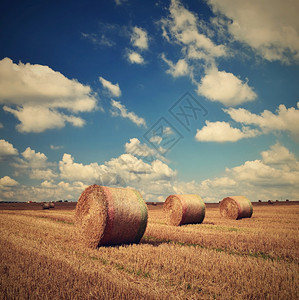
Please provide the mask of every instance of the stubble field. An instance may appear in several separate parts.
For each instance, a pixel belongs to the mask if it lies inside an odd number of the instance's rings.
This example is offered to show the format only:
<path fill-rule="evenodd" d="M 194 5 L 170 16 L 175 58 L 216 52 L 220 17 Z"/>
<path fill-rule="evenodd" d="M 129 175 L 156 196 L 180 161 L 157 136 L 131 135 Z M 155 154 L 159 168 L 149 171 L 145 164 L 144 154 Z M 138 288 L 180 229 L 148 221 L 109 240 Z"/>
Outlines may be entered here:
<path fill-rule="evenodd" d="M 79 242 L 73 221 L 75 207 L 70 204 L 50 210 L 34 209 L 33 205 L 26 210 L 19 210 L 17 206 L 0 210 L 0 299 L 299 299 L 298 285 L 299 281 L 299 205 L 262 205 L 254 206 L 253 218 L 235 221 L 220 218 L 219 209 L 217 205 L 207 207 L 203 224 L 174 227 L 165 224 L 162 206 L 149 205 L 149 219 L 145 234 L 140 244 L 114 247 L 102 247 L 96 250 L 87 249 Z"/>

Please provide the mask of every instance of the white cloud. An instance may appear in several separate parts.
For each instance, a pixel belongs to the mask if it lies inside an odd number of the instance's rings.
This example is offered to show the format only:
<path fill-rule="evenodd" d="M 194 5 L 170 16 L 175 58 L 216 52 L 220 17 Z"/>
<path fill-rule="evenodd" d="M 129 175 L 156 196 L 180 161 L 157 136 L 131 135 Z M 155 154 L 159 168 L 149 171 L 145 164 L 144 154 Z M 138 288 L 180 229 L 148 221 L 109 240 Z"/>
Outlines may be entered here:
<path fill-rule="evenodd" d="M 11 164 L 15 169 L 15 175 L 19 176 L 23 174 L 28 175 L 32 179 L 52 179 L 58 176 L 53 169 L 57 164 L 49 162 L 47 156 L 43 153 L 37 152 L 29 147 L 22 153 L 23 158 L 16 158 L 15 161 Z"/>
<path fill-rule="evenodd" d="M 216 202 L 220 201 L 225 197 L 232 195 L 246 195 L 251 201 L 264 200 L 262 201 L 281 199 L 299 200 L 299 162 L 293 153 L 283 146 L 277 143 L 268 150 L 261 152 L 262 159 L 258 159 L 250 161 L 246 161 L 241 165 L 231 168 L 227 168 L 222 176 L 217 177 L 210 179 L 206 179 L 199 183 L 193 181 L 189 182 L 175 181 L 173 189 L 177 193 L 199 193 L 205 202 Z"/>
<path fill-rule="evenodd" d="M 75 182 L 71 183 L 60 181 L 58 184 L 53 181 L 49 181 L 45 180 L 40 185 L 34 186 L 27 186 L 18 184 L 17 186 L 14 186 L 14 189 L 0 189 L 0 200 L 5 201 L 26 201 L 30 200 L 38 202 L 45 201 L 72 200 L 77 200 L 82 192 L 87 186 L 81 182 Z"/>
<path fill-rule="evenodd" d="M 25 151 L 22 154 L 23 157 L 28 161 L 30 161 L 32 167 L 35 168 L 45 167 L 46 166 L 47 158 L 45 154 L 40 152 L 37 152 L 29 147 L 27 147 Z"/>
<path fill-rule="evenodd" d="M 265 110 L 259 115 L 252 113 L 247 110 L 242 108 L 236 109 L 233 108 L 225 109 L 224 110 L 233 120 L 242 124 L 258 126 L 265 134 L 272 131 L 286 131 L 290 133 L 295 140 L 299 141 L 299 128 L 298 124 L 299 116 L 299 101 L 297 104 L 297 110 L 295 107 L 287 108 L 284 104 L 279 105 L 277 110 L 277 114 L 273 114 L 271 111 Z"/>
<path fill-rule="evenodd" d="M 224 71 L 220 71 L 214 67 L 207 71 L 206 75 L 202 78 L 200 83 L 198 85 L 198 94 L 202 95 L 212 101 L 218 101 L 227 106 L 233 106 L 241 104 L 249 101 L 253 101 L 257 96 L 256 94 L 250 86 L 248 86 L 247 82 L 242 82 L 241 80 L 231 73 L 228 73 Z"/>
<path fill-rule="evenodd" d="M 12 113 L 20 122 L 16 127 L 19 130 L 17 131 L 26 133 L 30 132 L 39 133 L 49 129 L 56 129 L 63 128 L 66 122 L 70 123 L 76 127 L 81 127 L 85 125 L 85 121 L 79 117 L 77 117 L 70 115 L 66 115 L 57 111 L 57 110 L 42 106 L 26 106 L 21 107 L 17 107 L 17 109 L 14 109 L 7 106 L 3 107 L 4 111 Z"/>
<path fill-rule="evenodd" d="M 292 153 L 285 147 L 279 143 L 275 143 L 277 144 L 272 145 L 269 150 L 261 152 L 262 160 L 263 163 L 268 165 L 271 166 L 278 167 L 286 171 L 291 170 L 295 170 L 299 171 L 299 162 L 296 158 L 294 154 Z"/>
<path fill-rule="evenodd" d="M 138 116 L 133 112 L 128 112 L 126 107 L 118 101 L 112 99 L 111 102 L 112 109 L 111 112 L 113 116 L 120 116 L 123 118 L 127 118 L 130 120 L 139 127 L 142 126 L 146 127 L 146 122 L 143 118 Z"/>
<path fill-rule="evenodd" d="M 51 144 L 50 147 L 50 149 L 55 150 L 59 150 L 65 148 L 62 146 L 56 146 Z"/>
<path fill-rule="evenodd" d="M 164 52 L 161 57 L 162 57 L 163 61 L 167 63 L 170 68 L 165 72 L 176 78 L 176 77 L 185 76 L 189 74 L 190 74 L 191 71 L 185 59 L 179 59 L 176 64 L 166 58 Z"/>
<path fill-rule="evenodd" d="M 132 45 L 142 50 L 147 50 L 148 48 L 148 37 L 147 32 L 143 29 L 136 26 L 135 26 L 132 33 L 131 38 Z"/>
<path fill-rule="evenodd" d="M 231 127 L 230 123 L 217 121 L 218 122 L 212 122 L 206 121 L 206 125 L 199 130 L 198 128 L 195 138 L 197 141 L 212 142 L 235 142 L 241 139 L 245 138 L 254 137 L 260 134 L 258 130 L 247 128 L 249 127 L 244 127 L 240 130 L 241 129 Z"/>
<path fill-rule="evenodd" d="M 170 135 L 174 134 L 174 133 L 171 127 L 165 127 L 163 131 L 164 134 L 166 135 Z"/>
<path fill-rule="evenodd" d="M 66 114 L 66 111 L 73 113 L 88 112 L 97 109 L 97 104 L 96 95 L 89 86 L 80 83 L 74 79 L 70 80 L 60 73 L 53 70 L 47 66 L 37 64 L 33 65 L 29 63 L 25 64 L 19 62 L 19 64 L 14 64 L 10 58 L 5 58 L 0 61 L 0 104 L 5 104 L 4 109 L 8 112 L 12 113 L 21 123 L 16 127 L 22 132 L 41 132 L 48 129 L 55 128 L 61 128 L 65 126 L 65 122 L 68 122 L 75 126 L 84 126 L 84 120 L 71 114 Z M 64 113 L 58 111 L 64 109 Z"/>
<path fill-rule="evenodd" d="M 166 158 L 161 155 L 160 153 L 164 153 L 168 150 L 164 149 L 161 145 L 159 148 L 159 152 L 158 153 L 156 149 L 150 147 L 146 144 L 142 144 L 137 138 L 131 138 L 129 142 L 125 144 L 125 149 L 126 153 L 131 154 L 138 157 L 149 157 L 147 158 L 152 159 L 156 158 L 160 160 L 165 162 L 169 162 Z M 161 141 L 157 140 L 158 136 L 154 136 L 156 137 L 150 139 L 151 142 L 157 142 L 158 145 Z M 160 136 L 161 140 L 163 140 L 162 139 Z"/>
<path fill-rule="evenodd" d="M 270 199 L 284 197 L 294 197 L 299 195 L 298 191 L 299 181 L 299 163 L 293 154 L 290 153 L 288 149 L 281 145 L 277 144 L 270 147 L 270 150 L 261 152 L 262 158 L 261 160 L 247 161 L 242 165 L 226 170 L 227 175 L 238 183 L 239 188 L 243 188 L 243 192 L 253 194 L 256 201 L 260 193 L 264 199 Z M 290 164 L 281 163 L 280 153 L 286 153 L 288 156 L 287 160 L 293 162 Z M 286 155 L 284 159 L 286 161 Z"/>
<path fill-rule="evenodd" d="M 284 1 L 276 0 L 266 0 L 262 1 L 258 0 L 247 1 L 229 0 L 207 0 L 215 13 L 223 14 L 231 21 L 227 22 L 228 30 L 236 40 L 246 43 L 265 59 L 271 61 L 278 60 L 284 62 L 289 63 L 293 60 L 299 60 L 299 21 L 298 17 L 299 5 L 299 1 L 288 0 Z"/>
<path fill-rule="evenodd" d="M 205 35 L 199 31 L 200 23 L 197 16 L 193 13 L 187 10 L 180 2 L 176 0 L 172 0 L 169 9 L 170 14 L 168 18 L 162 19 L 161 23 L 163 32 L 163 36 L 169 41 L 173 41 L 187 47 L 185 52 L 193 53 L 190 57 L 194 58 L 198 55 L 202 59 L 209 60 L 216 57 L 226 56 L 226 50 L 224 45 L 215 45 L 212 40 Z"/>
<path fill-rule="evenodd" d="M 155 155 L 156 153 L 156 151 L 145 144 L 141 144 L 138 138 L 131 138 L 130 141 L 125 144 L 125 149 L 126 153 L 134 155 L 146 157 Z"/>
<path fill-rule="evenodd" d="M 3 176 L 5 177 L 0 178 L 0 189 L 4 189 L 9 188 L 15 186 L 17 186 L 19 183 L 15 180 L 8 176 Z"/>
<path fill-rule="evenodd" d="M 128 51 L 127 56 L 129 62 L 133 64 L 133 63 L 140 64 L 144 64 L 144 60 L 142 56 L 138 53 L 134 51 Z"/>
<path fill-rule="evenodd" d="M 198 16 L 185 8 L 178 0 L 172 0 L 169 9 L 169 16 L 161 20 L 163 35 L 168 42 L 178 44 L 181 46 L 182 57 L 175 63 L 169 60 L 162 53 L 162 58 L 167 64 L 169 68 L 166 72 L 174 77 L 185 76 L 189 76 L 193 84 L 197 85 L 197 93 L 207 98 L 212 101 L 218 101 L 227 106 L 238 105 L 249 101 L 253 101 L 257 96 L 252 87 L 248 85 L 247 81 L 243 81 L 233 74 L 225 71 L 219 71 L 217 67 L 216 60 L 221 57 L 227 57 L 229 53 L 225 45 L 216 45 L 208 36 L 216 35 L 203 20 L 199 20 Z"/>
<path fill-rule="evenodd" d="M 153 135 L 149 140 L 153 143 L 155 143 L 159 145 L 160 145 L 160 144 L 163 140 L 163 138 L 161 136 L 157 135 Z"/>
<path fill-rule="evenodd" d="M 44 181 L 40 184 L 42 187 L 49 188 L 55 188 L 56 186 L 56 185 L 51 179 L 50 181 L 46 180 Z"/>
<path fill-rule="evenodd" d="M 140 159 L 129 153 L 125 153 L 116 158 L 113 158 L 103 164 L 99 165 L 98 163 L 91 163 L 87 165 L 80 163 L 76 163 L 70 154 L 65 154 L 59 163 L 60 177 L 67 180 L 72 181 L 78 180 L 88 184 L 93 184 L 95 183 L 103 185 L 116 186 L 130 186 L 138 189 L 141 188 L 147 191 L 150 189 L 153 182 L 167 183 L 175 177 L 177 173 L 176 171 L 171 169 L 167 164 L 157 159 L 153 160 L 151 163 L 147 163 Z M 126 146 L 127 149 L 131 147 L 129 142 Z M 148 153 L 140 153 L 143 154 L 150 154 Z"/>
<path fill-rule="evenodd" d="M 14 148 L 12 144 L 3 139 L 0 139 L 0 160 L 8 156 L 13 156 L 18 154 L 18 150 Z"/>
<path fill-rule="evenodd" d="M 113 84 L 107 80 L 102 77 L 99 77 L 99 80 L 103 86 L 105 88 L 109 91 L 110 95 L 116 97 L 120 97 L 121 95 L 121 91 L 118 83 L 114 84 Z"/>
<path fill-rule="evenodd" d="M 132 187 L 142 191 L 143 195 L 151 195 L 158 191 L 158 190 L 166 192 L 171 191 L 171 183 L 177 175 L 177 171 L 170 168 L 167 163 L 163 162 L 157 158 L 156 152 L 151 149 L 146 145 L 141 143 L 138 139 L 134 138 L 124 145 L 127 153 L 111 159 L 101 164 L 96 163 L 96 162 L 84 165 L 84 164 L 75 162 L 73 157 L 69 154 L 64 154 L 62 159 L 59 163 L 60 177 L 68 181 L 79 181 L 85 184 L 97 184 L 115 186 Z M 150 157 L 149 162 L 145 162 L 141 158 L 145 159 Z M 44 185 L 52 185 L 48 182 L 45 182 Z"/>
<path fill-rule="evenodd" d="M 104 166 L 101 166 L 96 163 L 92 163 L 88 165 L 84 165 L 81 163 L 75 163 L 73 157 L 69 154 L 64 154 L 62 159 L 59 163 L 60 176 L 62 179 L 66 179 L 71 181 L 75 181 L 77 180 L 92 183 L 96 181 L 99 177 L 102 174 L 106 171 Z"/>

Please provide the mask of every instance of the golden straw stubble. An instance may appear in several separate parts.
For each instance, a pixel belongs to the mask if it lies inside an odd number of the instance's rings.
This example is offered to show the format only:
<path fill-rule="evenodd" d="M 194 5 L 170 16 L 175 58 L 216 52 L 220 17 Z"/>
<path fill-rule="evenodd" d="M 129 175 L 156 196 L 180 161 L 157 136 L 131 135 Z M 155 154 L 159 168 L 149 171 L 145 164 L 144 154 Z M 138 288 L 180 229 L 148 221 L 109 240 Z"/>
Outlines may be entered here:
<path fill-rule="evenodd" d="M 237 220 L 240 219 L 245 218 L 249 218 L 251 217 L 253 212 L 253 208 L 251 203 L 249 199 L 244 196 L 230 196 L 232 197 L 227 197 L 222 200 L 219 207 L 221 216 L 224 217 Z"/>
<path fill-rule="evenodd" d="M 193 194 L 186 194 L 182 195 L 172 195 L 168 196 L 164 203 L 163 207 L 166 220 L 167 224 L 177 226 L 187 224 L 197 224 L 202 223 L 205 216 L 205 205 L 203 201 L 199 195 Z"/>

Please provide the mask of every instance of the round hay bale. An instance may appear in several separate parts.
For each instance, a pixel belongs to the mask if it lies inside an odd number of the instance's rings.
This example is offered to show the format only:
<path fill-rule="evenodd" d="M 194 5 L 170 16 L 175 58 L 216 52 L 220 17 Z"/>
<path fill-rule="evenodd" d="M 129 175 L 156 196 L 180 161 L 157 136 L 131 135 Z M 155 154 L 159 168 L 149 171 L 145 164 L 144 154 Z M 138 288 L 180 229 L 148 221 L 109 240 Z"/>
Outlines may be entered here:
<path fill-rule="evenodd" d="M 49 205 L 50 208 L 55 208 L 55 203 L 54 202 L 50 202 Z"/>
<path fill-rule="evenodd" d="M 128 244 L 133 243 L 137 243 L 141 240 L 146 228 L 148 215 L 147 206 L 141 195 L 137 190 L 124 188 L 114 188 L 96 185 L 91 185 L 83 191 L 76 206 L 75 215 L 75 222 L 82 240 L 89 247 L 94 248 L 102 246 Z"/>
<path fill-rule="evenodd" d="M 50 209 L 50 203 L 48 202 L 46 202 L 42 204 L 42 209 Z"/>
<path fill-rule="evenodd" d="M 166 218 L 166 222 L 170 225 L 178 226 L 186 224 L 197 224 L 202 223 L 205 216 L 205 205 L 203 201 L 199 195 L 193 194 L 185 194 L 183 195 L 172 195 L 168 196 L 163 206 L 164 211 Z"/>
<path fill-rule="evenodd" d="M 237 220 L 243 218 L 249 218 L 252 216 L 253 210 L 252 204 L 249 199 L 244 196 L 235 196 L 231 197 L 227 197 L 222 200 L 220 204 L 220 213 L 222 217 L 226 217 L 228 218 Z"/>

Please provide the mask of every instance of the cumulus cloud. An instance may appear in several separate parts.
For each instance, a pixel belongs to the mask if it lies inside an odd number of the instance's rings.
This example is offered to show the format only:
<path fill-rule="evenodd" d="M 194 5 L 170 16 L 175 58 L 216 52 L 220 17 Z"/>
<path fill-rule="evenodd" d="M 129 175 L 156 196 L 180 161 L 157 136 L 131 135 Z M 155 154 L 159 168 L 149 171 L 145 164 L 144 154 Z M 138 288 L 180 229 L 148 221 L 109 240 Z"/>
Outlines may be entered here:
<path fill-rule="evenodd" d="M 230 123 L 217 121 L 218 122 L 212 122 L 206 121 L 206 125 L 199 130 L 198 128 L 195 138 L 197 141 L 212 142 L 235 142 L 242 139 L 247 138 L 254 137 L 260 134 L 259 130 L 249 128 L 244 126 L 240 129 L 231 127 Z"/>
<path fill-rule="evenodd" d="M 165 54 L 163 53 L 161 57 L 162 57 L 163 61 L 166 62 L 169 67 L 169 69 L 165 72 L 175 77 L 185 76 L 189 74 L 190 74 L 191 71 L 185 59 L 179 59 L 176 64 L 166 58 Z"/>
<path fill-rule="evenodd" d="M 12 187 L 18 185 L 19 183 L 15 180 L 8 176 L 3 176 L 5 177 L 0 178 L 0 189 L 4 189 Z"/>
<path fill-rule="evenodd" d="M 49 129 L 59 129 L 65 127 L 66 121 L 76 127 L 80 127 L 84 126 L 85 122 L 82 118 L 71 115 L 66 115 L 57 111 L 57 110 L 42 106 L 37 105 L 37 106 L 28 105 L 21 107 L 17 107 L 16 109 L 6 106 L 3 107 L 4 111 L 9 112 L 15 116 L 20 122 L 16 127 L 18 131 L 26 133 L 30 132 L 39 133 L 43 132 Z"/>
<path fill-rule="evenodd" d="M 128 51 L 127 56 L 128 61 L 133 64 L 133 63 L 140 64 L 145 64 L 144 59 L 140 54 L 135 51 Z"/>
<path fill-rule="evenodd" d="M 0 139 L 0 160 L 6 157 L 13 156 L 18 154 L 18 150 L 10 143 L 3 139 Z"/>
<path fill-rule="evenodd" d="M 125 144 L 125 149 L 126 153 L 131 154 L 134 156 L 144 158 L 148 161 L 152 161 L 156 159 L 169 163 L 169 161 L 163 156 L 159 153 L 166 153 L 164 152 L 168 151 L 161 146 L 158 148 L 159 152 L 155 149 L 150 147 L 146 144 L 142 144 L 137 138 L 131 138 L 130 141 Z"/>
<path fill-rule="evenodd" d="M 204 180 L 199 183 L 195 181 L 188 182 L 178 181 L 174 182 L 174 191 L 177 193 L 198 193 L 199 190 L 205 202 L 218 202 L 228 195 L 245 195 L 252 201 L 256 201 L 260 199 L 264 201 L 270 199 L 274 200 L 279 199 L 283 199 L 298 200 L 299 190 L 299 160 L 287 148 L 277 142 L 267 150 L 261 152 L 261 159 L 246 161 L 242 164 L 231 168 L 227 168 L 222 176 Z"/>
<path fill-rule="evenodd" d="M 123 118 L 127 118 L 128 119 L 138 126 L 142 126 L 146 127 L 146 122 L 143 118 L 138 116 L 133 112 L 128 112 L 127 108 L 122 104 L 118 101 L 112 99 L 111 102 L 112 109 L 111 112 L 112 116 L 119 116 Z"/>
<path fill-rule="evenodd" d="M 255 0 L 249 1 L 227 0 L 207 0 L 216 15 L 225 15 L 229 20 L 227 26 L 230 33 L 235 39 L 248 45 L 264 58 L 270 61 L 276 60 L 289 63 L 293 60 L 299 61 L 299 22 L 298 17 L 299 5 L 298 1 L 287 0 L 283 2 L 279 0 L 267 0 L 263 1 Z"/>
<path fill-rule="evenodd" d="M 173 170 L 165 163 L 157 159 L 153 160 L 151 163 L 147 163 L 140 159 L 129 153 L 125 153 L 100 165 L 97 163 L 91 163 L 86 165 L 74 162 L 74 158 L 69 154 L 64 154 L 62 159 L 59 163 L 60 177 L 70 181 L 80 181 L 91 184 L 95 182 L 117 186 L 121 185 L 126 186 L 129 184 L 131 186 L 138 187 L 147 184 L 153 180 L 169 180 L 176 176 L 177 172 Z M 131 145 L 127 143 L 126 147 L 130 152 Z M 145 149 L 146 153 L 140 153 L 143 154 L 149 154 L 147 149 Z"/>
<path fill-rule="evenodd" d="M 62 179 L 66 179 L 72 181 L 82 181 L 95 182 L 101 174 L 105 172 L 105 167 L 98 165 L 98 163 L 92 163 L 88 165 L 84 165 L 81 163 L 76 163 L 74 162 L 74 158 L 69 154 L 64 154 L 62 159 L 59 163 L 60 176 Z"/>
<path fill-rule="evenodd" d="M 272 145 L 269 150 L 261 152 L 262 159 L 263 163 L 264 163 L 270 166 L 278 166 L 282 169 L 289 170 L 299 170 L 299 162 L 296 158 L 294 154 L 292 153 L 285 147 L 279 143 L 275 143 L 277 144 Z"/>
<path fill-rule="evenodd" d="M 128 153 L 134 155 L 146 157 L 155 155 L 156 153 L 156 151 L 152 148 L 145 144 L 141 144 L 141 142 L 136 138 L 131 138 L 130 141 L 125 144 L 125 149 L 126 153 Z"/>
<path fill-rule="evenodd" d="M 247 81 L 243 81 L 233 74 L 225 71 L 219 71 L 217 67 L 216 60 L 228 56 L 228 51 L 225 45 L 217 45 L 208 37 L 215 34 L 206 24 L 203 20 L 199 20 L 198 16 L 185 8 L 178 0 L 172 0 L 169 9 L 169 16 L 161 20 L 161 24 L 163 35 L 169 43 L 181 45 L 182 57 L 175 63 L 166 58 L 165 54 L 162 55 L 162 60 L 168 64 L 169 68 L 166 72 L 174 77 L 185 76 L 189 76 L 193 84 L 197 85 L 197 93 L 212 101 L 218 101 L 227 106 L 232 106 L 255 100 L 257 96 L 252 87 L 248 85 Z"/>
<path fill-rule="evenodd" d="M 19 184 L 12 189 L 0 189 L 0 200 L 5 201 L 24 201 L 33 200 L 37 202 L 46 201 L 71 200 L 77 200 L 79 196 L 87 186 L 84 183 L 76 181 L 71 183 L 62 181 L 55 183 L 54 181 L 45 180 L 41 184 L 34 186 L 28 186 Z"/>
<path fill-rule="evenodd" d="M 265 110 L 259 115 L 253 113 L 243 108 L 236 109 L 234 108 L 223 109 L 233 120 L 242 124 L 258 126 L 264 133 L 268 133 L 274 131 L 286 131 L 290 133 L 293 138 L 297 141 L 299 141 L 299 129 L 298 125 L 299 115 L 299 102 L 297 102 L 297 108 L 293 107 L 289 108 L 282 104 L 279 106 L 275 114 L 267 110 Z"/>
<path fill-rule="evenodd" d="M 49 162 L 47 156 L 43 153 L 37 152 L 29 147 L 27 147 L 25 151 L 21 153 L 23 158 L 16 158 L 15 161 L 11 164 L 15 169 L 15 176 L 19 176 L 24 174 L 29 176 L 29 178 L 34 179 L 52 179 L 58 176 L 53 169 L 57 164 Z"/>
<path fill-rule="evenodd" d="M 47 66 L 20 62 L 16 65 L 10 58 L 5 58 L 0 61 L 0 104 L 4 104 L 5 111 L 13 114 L 21 123 L 17 125 L 17 129 L 22 132 L 41 132 L 53 128 L 60 128 L 64 127 L 66 122 L 70 123 L 74 126 L 83 126 L 85 122 L 81 118 L 73 115 L 82 112 L 89 112 L 97 109 L 97 102 L 96 95 L 89 86 L 80 83 L 74 79 L 69 79 L 59 72 L 53 70 Z M 58 110 L 64 109 L 63 113 Z"/>
<path fill-rule="evenodd" d="M 213 101 L 216 101 L 220 102 L 226 106 L 232 106 L 239 105 L 246 102 L 255 100 L 257 96 L 253 89 L 249 86 L 247 82 L 243 82 L 233 74 L 222 71 L 217 70 L 217 68 L 211 68 L 201 80 L 201 81 L 198 85 L 197 93 Z"/>
<path fill-rule="evenodd" d="M 116 97 L 120 97 L 121 95 L 121 91 L 118 83 L 114 84 L 113 84 L 109 81 L 103 78 L 104 77 L 99 77 L 99 80 L 105 89 L 107 89 L 110 95 Z"/>
<path fill-rule="evenodd" d="M 132 45 L 140 49 L 141 50 L 147 50 L 148 48 L 148 37 L 147 32 L 143 29 L 136 26 L 134 28 L 133 26 L 133 31 L 131 35 L 131 41 Z"/>
<path fill-rule="evenodd" d="M 186 53 L 192 53 L 193 58 L 197 55 L 202 59 L 208 60 L 217 57 L 226 56 L 226 50 L 224 45 L 215 45 L 211 39 L 207 37 L 204 33 L 200 32 L 200 23 L 197 16 L 193 13 L 188 10 L 177 0 L 172 0 L 169 9 L 169 17 L 161 20 L 161 24 L 163 35 L 168 41 L 177 43 L 181 45 L 186 47 Z"/>

